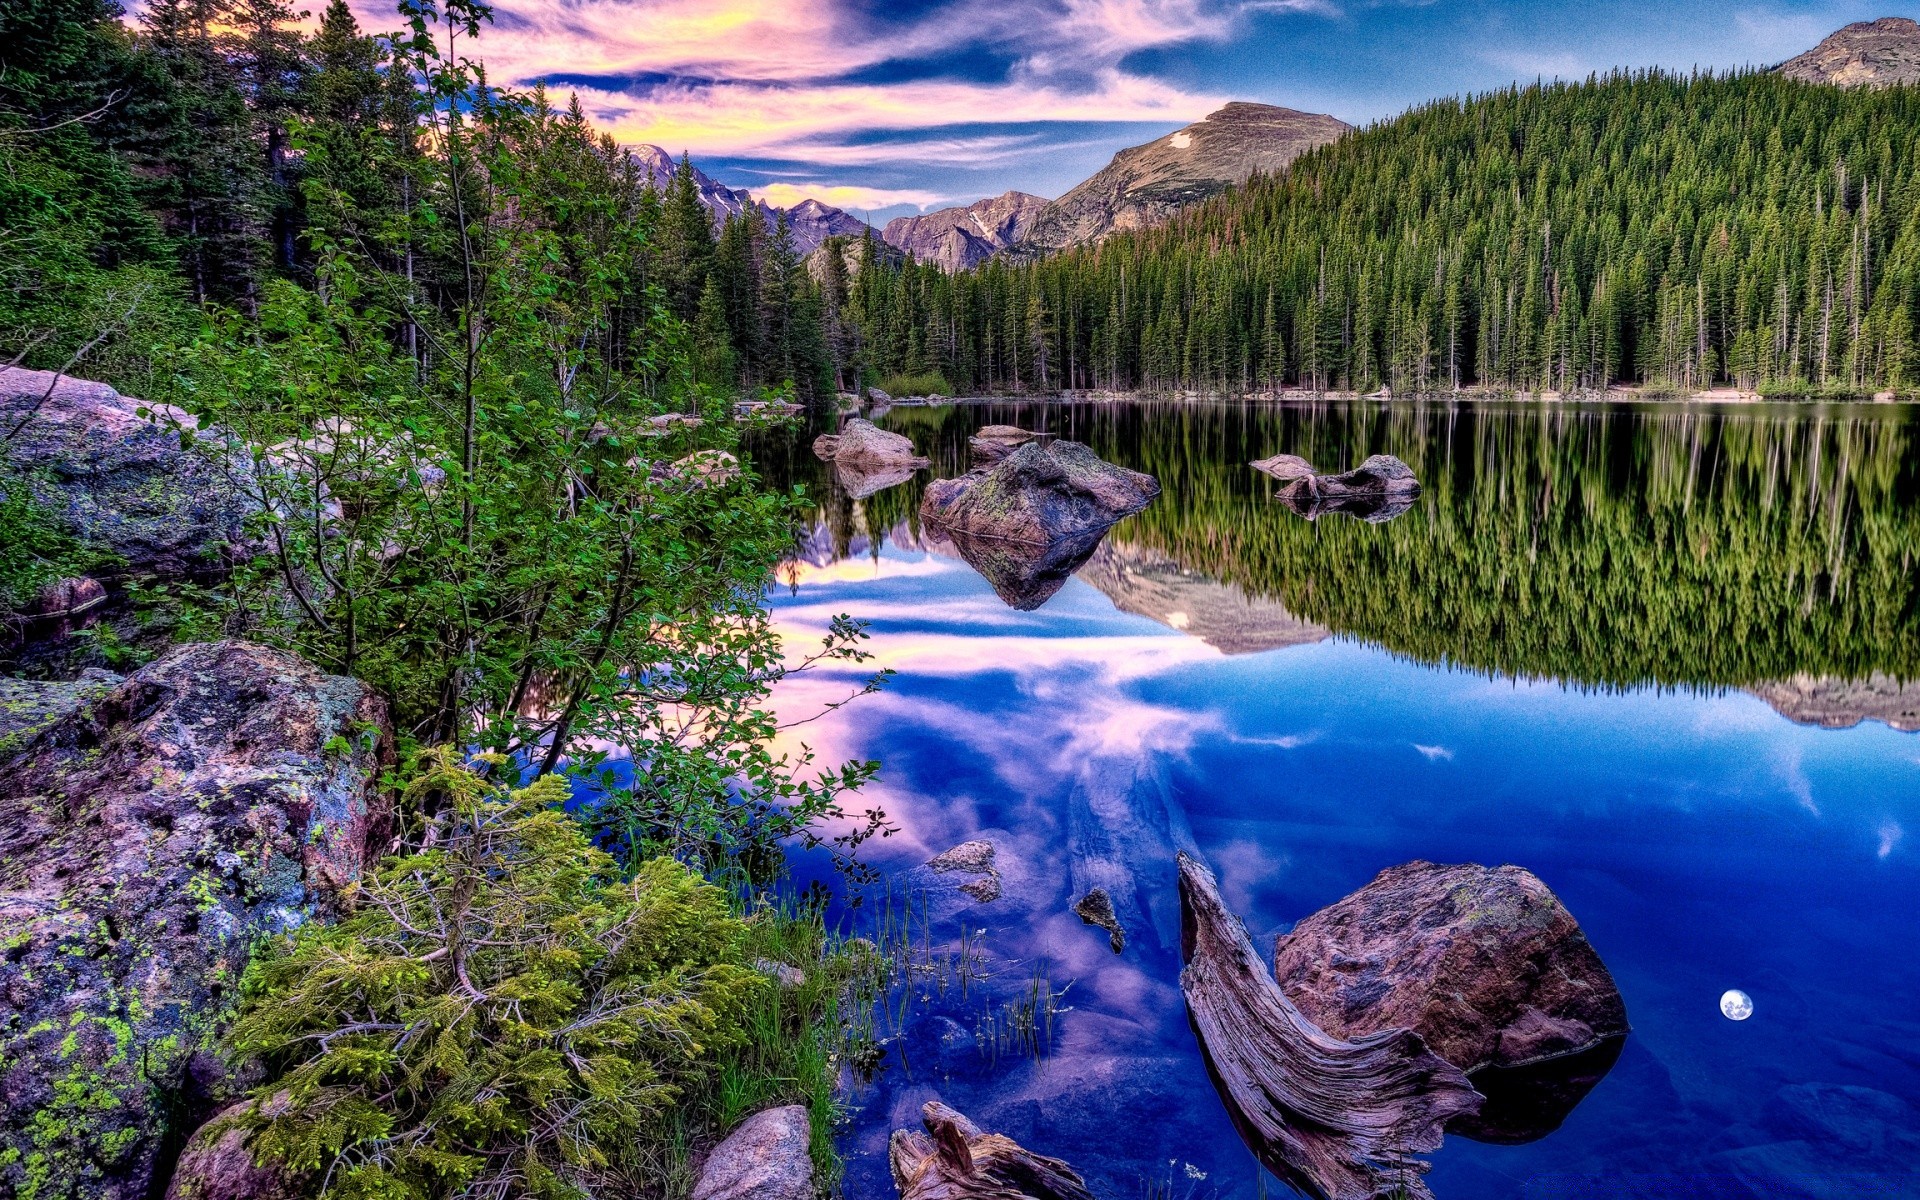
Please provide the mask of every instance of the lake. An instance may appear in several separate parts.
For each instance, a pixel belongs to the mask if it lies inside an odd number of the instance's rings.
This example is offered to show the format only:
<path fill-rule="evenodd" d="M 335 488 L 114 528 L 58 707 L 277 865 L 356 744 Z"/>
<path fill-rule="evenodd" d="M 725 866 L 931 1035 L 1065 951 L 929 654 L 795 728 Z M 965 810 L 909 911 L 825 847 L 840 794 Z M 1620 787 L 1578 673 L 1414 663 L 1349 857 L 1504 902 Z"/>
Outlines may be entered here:
<path fill-rule="evenodd" d="M 890 1197 L 885 1142 L 933 1097 L 1081 1172 L 1102 1198 L 1286 1195 L 1242 1144 L 1201 1062 L 1180 995 L 1175 851 L 1204 858 L 1264 955 L 1291 924 L 1407 860 L 1521 864 L 1567 904 L 1618 982 L 1633 1030 L 1616 1065 L 1555 1132 L 1518 1146 L 1447 1137 L 1427 1178 L 1437 1198 L 1920 1196 L 1920 672 L 1920 411 L 1900 406 L 1351 402 L 1237 403 L 984 403 L 890 410 L 877 423 L 912 437 L 933 468 L 858 499 L 808 448 L 815 430 L 753 450 L 765 477 L 809 488 L 813 525 L 770 597 L 794 650 L 843 612 L 869 623 L 871 664 L 898 672 L 886 688 L 789 732 L 829 760 L 876 757 L 884 767 L 872 794 L 900 831 L 865 848 L 891 896 L 923 890 L 926 939 L 977 948 L 988 979 L 922 981 L 877 1076 L 850 1092 L 847 1195 Z M 1119 525 L 1072 577 L 988 582 L 945 543 L 923 541 L 916 512 L 926 480 L 965 472 L 969 432 L 991 422 L 1053 432 L 1160 480 L 1161 497 Z M 1404 458 L 1424 485 L 1412 508 L 1385 521 L 1294 514 L 1248 462 L 1281 451 L 1339 471 L 1376 452 Z M 992 842 L 1003 889 L 983 904 L 923 864 L 971 838 Z M 853 668 L 810 676 L 783 699 L 783 716 L 806 717 L 858 684 Z M 1120 953 L 1069 909 L 1093 885 L 1108 889 L 1127 937 Z M 1730 988 L 1752 997 L 1751 1019 L 1728 1020 L 1718 1002 Z M 1058 995 L 1031 1033 L 1022 1024 L 1036 988 Z M 880 905 L 842 913 L 856 930 Z"/>

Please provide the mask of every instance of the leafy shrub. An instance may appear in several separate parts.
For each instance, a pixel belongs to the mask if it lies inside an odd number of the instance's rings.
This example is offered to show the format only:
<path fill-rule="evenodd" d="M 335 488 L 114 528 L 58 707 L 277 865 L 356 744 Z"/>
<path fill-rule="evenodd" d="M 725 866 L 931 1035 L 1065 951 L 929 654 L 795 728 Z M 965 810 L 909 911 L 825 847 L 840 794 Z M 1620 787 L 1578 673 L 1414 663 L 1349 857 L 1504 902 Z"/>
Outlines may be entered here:
<path fill-rule="evenodd" d="M 892 396 L 923 396 L 935 394 L 951 396 L 955 391 L 943 374 L 937 372 L 902 373 L 889 375 L 880 380 L 876 387 Z"/>
<path fill-rule="evenodd" d="M 347 894 L 348 915 L 335 926 L 309 925 L 270 949 L 250 968 L 230 1046 L 265 1063 L 270 1078 L 240 1122 L 253 1129 L 254 1153 L 318 1174 L 321 1195 L 420 1199 L 457 1194 L 565 1198 L 594 1194 L 646 1194 L 658 1177 L 654 1156 L 683 1092 L 710 1071 L 717 1051 L 744 1043 L 748 1012 L 765 1007 L 772 984 L 743 963 L 750 932 L 725 893 L 670 858 L 651 858 L 625 880 L 557 805 L 567 797 L 565 778 L 551 774 L 518 791 L 489 783 L 438 751 L 407 799 L 437 813 L 419 843 Z"/>
<path fill-rule="evenodd" d="M 66 574 L 76 559 L 78 546 L 61 530 L 35 496 L 26 478 L 0 458 L 0 614 L 18 610 L 31 600 L 40 587 Z"/>

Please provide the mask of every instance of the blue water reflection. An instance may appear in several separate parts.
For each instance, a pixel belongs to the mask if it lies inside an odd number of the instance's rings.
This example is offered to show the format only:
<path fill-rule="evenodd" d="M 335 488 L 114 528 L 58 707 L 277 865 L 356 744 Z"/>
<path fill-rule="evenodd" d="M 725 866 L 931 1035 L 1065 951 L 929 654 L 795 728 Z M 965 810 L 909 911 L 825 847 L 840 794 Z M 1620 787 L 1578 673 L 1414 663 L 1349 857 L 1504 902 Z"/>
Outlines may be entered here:
<path fill-rule="evenodd" d="M 1618 980 L 1634 1029 L 1618 1065 L 1557 1132 L 1531 1145 L 1501 1148 L 1449 1137 L 1429 1178 L 1438 1197 L 1920 1196 L 1920 870 L 1920 737 L 1870 720 L 1842 731 L 1797 724 L 1748 692 L 1598 691 L 1427 667 L 1257 605 L 1210 625 L 1196 613 L 1247 602 L 1201 579 L 1184 580 L 1195 611 L 1150 611 L 1156 597 L 1115 590 L 1131 614 L 1093 584 L 1116 577 L 1101 556 L 1038 612 L 1012 612 L 962 561 L 918 549 L 905 529 L 843 561 L 798 562 L 771 602 L 795 644 L 841 611 L 869 620 L 878 663 L 900 670 L 891 686 L 805 730 L 824 757 L 882 758 L 878 798 L 903 828 L 866 855 L 899 882 L 931 884 L 937 932 L 981 929 L 1003 965 L 992 1000 L 1020 992 L 1042 965 L 1056 989 L 1071 980 L 1047 1055 L 986 1054 L 976 1038 L 980 993 L 921 1004 L 879 1078 L 854 1094 L 847 1195 L 890 1196 L 885 1140 L 934 1095 L 1035 1150 L 1069 1160 L 1103 1197 L 1255 1195 L 1262 1185 L 1205 1074 L 1180 1002 L 1174 852 L 1197 848 L 1263 949 L 1292 922 L 1408 859 L 1521 863 L 1567 903 Z M 1005 891 L 987 905 L 954 894 L 920 864 L 971 837 L 992 840 Z M 1068 909 L 1092 885 L 1109 890 L 1129 938 L 1120 956 Z M 1754 997 L 1752 1020 L 1725 1020 L 1717 998 L 1734 986 Z M 787 699 L 797 712 L 853 682 L 851 673 Z M 1101 554 L 1129 554 L 1125 523 Z"/>

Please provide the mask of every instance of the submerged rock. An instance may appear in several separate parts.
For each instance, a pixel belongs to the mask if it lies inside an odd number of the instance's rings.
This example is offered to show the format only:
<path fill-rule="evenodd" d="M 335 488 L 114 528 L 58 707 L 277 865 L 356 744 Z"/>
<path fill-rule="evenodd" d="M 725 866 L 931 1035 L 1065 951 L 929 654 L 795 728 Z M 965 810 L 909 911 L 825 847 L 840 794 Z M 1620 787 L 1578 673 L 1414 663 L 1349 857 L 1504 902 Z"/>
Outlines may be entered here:
<path fill-rule="evenodd" d="M 1100 928 L 1108 932 L 1110 946 L 1115 954 L 1123 953 L 1125 946 L 1125 931 L 1115 911 L 1111 898 L 1104 888 L 1094 888 L 1073 904 L 1072 910 L 1087 925 Z"/>
<path fill-rule="evenodd" d="M 20 427 L 5 449 L 13 466 L 29 474 L 36 497 L 60 519 L 66 532 L 103 557 L 106 576 L 176 576 L 221 566 L 243 552 L 245 520 L 256 509 L 233 480 L 247 477 L 245 455 L 223 456 L 217 431 L 201 431 L 196 448 L 185 447 L 174 424 L 192 432 L 199 424 L 194 416 L 164 405 L 149 406 L 104 384 L 18 368 L 0 370 L 0 436 Z"/>
<path fill-rule="evenodd" d="M 1122 518 L 1143 509 L 1161 490 L 1155 478 L 1102 461 L 1086 446 L 1071 441 L 1028 442 L 989 468 L 978 468 L 963 477 L 929 483 L 922 506 L 922 516 L 950 532 L 1039 544 L 1101 533 Z"/>
<path fill-rule="evenodd" d="M 1304 919 L 1276 942 L 1275 975 L 1287 995 L 1314 1022 L 1337 1036 L 1356 1037 L 1392 1028 L 1412 1029 L 1440 1056 L 1480 1080 L 1482 1071 L 1530 1068 L 1587 1053 L 1628 1033 L 1624 1003 L 1610 974 L 1568 910 L 1538 877 L 1518 866 L 1442 865 L 1418 861 L 1384 870 L 1364 888 Z M 1572 1079 L 1552 1070 L 1498 1079 L 1508 1113 L 1527 1107 L 1511 1101 L 1514 1089 L 1532 1079 L 1544 1100 L 1531 1123 L 1543 1134 L 1557 1125 L 1613 1061 L 1603 1054 L 1572 1065 Z M 1495 1141 L 1525 1140 L 1510 1114 L 1479 1130 Z M 1475 1137 L 1476 1127 L 1468 1120 L 1455 1128 Z"/>
<path fill-rule="evenodd" d="M 943 874 L 956 873 L 977 877 L 959 885 L 960 890 L 982 904 L 998 899 L 1002 892 L 1000 875 L 994 864 L 995 850 L 991 842 L 983 840 L 970 840 L 954 847 L 930 860 L 926 865 L 934 872 Z"/>
<path fill-rule="evenodd" d="M 1094 1200 L 1082 1179 L 1065 1162 L 1030 1152 L 1006 1136 L 985 1132 L 960 1113 L 938 1101 L 928 1101 L 921 1111 L 926 1134 L 911 1130 L 895 1130 L 889 1142 L 889 1164 L 901 1200 Z"/>
<path fill-rule="evenodd" d="M 691 1200 L 813 1200 L 815 1194 L 810 1153 L 811 1128 L 807 1109 L 800 1104 L 765 1109 L 747 1118 L 712 1151 L 691 1194 Z"/>
<path fill-rule="evenodd" d="M 823 434 L 816 438 L 813 448 L 817 456 L 851 470 L 877 473 L 904 468 L 917 469 L 929 465 L 929 460 L 916 454 L 912 441 L 899 434 L 882 430 L 865 419 L 853 418 L 846 423 L 839 434 Z"/>
<path fill-rule="evenodd" d="M 1345 1040 L 1321 1028 L 1294 1004 L 1266 970 L 1239 920 L 1225 908 L 1212 873 L 1184 852 L 1178 856 L 1183 961 L 1181 985 L 1196 1036 L 1215 1083 L 1244 1138 L 1265 1166 L 1302 1191 L 1331 1200 L 1368 1200 L 1390 1196 L 1427 1200 L 1432 1196 L 1421 1178 L 1428 1165 L 1414 1156 L 1439 1147 L 1447 1121 L 1477 1111 L 1482 1101 L 1462 1071 L 1428 1049 L 1418 1033 L 1393 1027 Z"/>
<path fill-rule="evenodd" d="M 1040 435 L 1014 426 L 1000 425 L 990 425 L 979 428 L 968 440 L 974 463 L 978 465 L 989 465 L 1002 459 L 1021 446 L 1038 439 Z"/>
<path fill-rule="evenodd" d="M 215 1049 L 256 936 L 298 925 L 326 907 L 387 839 L 376 779 L 388 744 L 384 707 L 360 682 L 324 674 L 292 655 L 241 641 L 180 646 L 114 686 L 103 680 L 57 702 L 54 715 L 16 743 L 0 772 L 0 939 L 10 950 L 0 963 L 0 1194 L 18 1194 L 33 1179 L 39 1195 L 67 1200 L 144 1200 L 159 1193 L 155 1174 L 163 1146 L 183 1131 L 170 1128 L 219 1091 Z"/>

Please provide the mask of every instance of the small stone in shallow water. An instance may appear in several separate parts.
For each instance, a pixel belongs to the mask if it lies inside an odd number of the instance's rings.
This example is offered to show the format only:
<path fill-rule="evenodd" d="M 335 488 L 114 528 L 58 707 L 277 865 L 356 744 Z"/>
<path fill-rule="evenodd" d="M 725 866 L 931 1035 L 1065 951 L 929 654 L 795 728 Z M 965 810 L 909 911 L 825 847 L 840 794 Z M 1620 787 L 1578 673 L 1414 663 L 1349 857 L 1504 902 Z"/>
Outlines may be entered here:
<path fill-rule="evenodd" d="M 1743 1021 L 1751 1017 L 1754 1011 L 1753 1001 L 1749 995 L 1739 989 L 1731 989 L 1723 993 L 1719 1001 L 1719 1009 L 1728 1020 Z"/>
<path fill-rule="evenodd" d="M 987 903 L 1000 898 L 1002 891 L 999 873 L 994 864 L 994 845 L 988 841 L 976 839 L 962 843 L 928 861 L 928 868 L 939 873 L 957 873 L 973 875 L 980 877 L 959 885 L 959 890 L 981 903 Z"/>
<path fill-rule="evenodd" d="M 1106 930 L 1109 934 L 1109 942 L 1114 954 L 1123 953 L 1125 945 L 1125 932 L 1118 918 L 1108 893 L 1103 888 L 1094 888 L 1072 906 L 1072 911 L 1088 925 Z"/>

